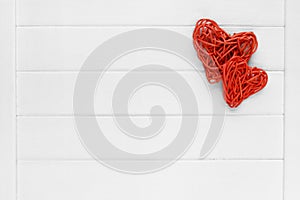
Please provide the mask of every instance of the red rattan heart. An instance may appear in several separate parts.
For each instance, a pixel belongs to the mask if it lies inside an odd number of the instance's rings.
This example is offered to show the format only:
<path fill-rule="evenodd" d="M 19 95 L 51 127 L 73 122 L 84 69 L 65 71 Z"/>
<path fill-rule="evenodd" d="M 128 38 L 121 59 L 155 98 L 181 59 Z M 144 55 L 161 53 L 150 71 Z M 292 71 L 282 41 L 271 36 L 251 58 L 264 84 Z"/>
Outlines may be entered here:
<path fill-rule="evenodd" d="M 265 87 L 268 81 L 268 77 L 267 73 L 263 70 L 256 67 L 252 67 L 248 66 L 247 62 L 242 57 L 234 56 L 224 65 L 222 78 L 223 80 L 223 91 L 225 100 L 230 107 L 236 107 L 241 104 L 243 100 L 256 93 Z"/>
<path fill-rule="evenodd" d="M 239 56 L 247 62 L 250 58 L 252 54 L 256 51 L 257 47 L 257 40 L 255 34 L 252 32 L 244 32 L 238 33 L 231 35 L 227 33 L 219 27 L 217 23 L 212 20 L 206 19 L 202 19 L 197 22 L 193 35 L 194 46 L 197 52 L 198 56 L 203 63 L 208 81 L 211 83 L 219 82 L 222 78 L 223 68 L 226 63 L 234 56 Z"/>

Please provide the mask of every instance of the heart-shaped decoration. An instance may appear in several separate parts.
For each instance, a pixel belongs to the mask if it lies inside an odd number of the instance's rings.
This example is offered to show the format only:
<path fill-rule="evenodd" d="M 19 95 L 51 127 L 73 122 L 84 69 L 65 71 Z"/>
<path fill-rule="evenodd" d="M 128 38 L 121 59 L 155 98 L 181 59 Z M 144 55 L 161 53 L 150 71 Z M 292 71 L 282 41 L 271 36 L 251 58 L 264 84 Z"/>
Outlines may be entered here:
<path fill-rule="evenodd" d="M 224 98 L 227 104 L 232 108 L 239 106 L 243 100 L 256 93 L 265 87 L 268 81 L 268 77 L 267 73 L 263 70 L 256 67 L 252 67 L 248 66 L 247 62 L 242 57 L 234 56 L 224 65 L 222 77 L 223 79 L 223 88 Z"/>
<path fill-rule="evenodd" d="M 194 46 L 197 52 L 199 58 L 202 62 L 204 66 L 206 73 L 207 78 L 211 84 L 212 83 L 218 82 L 222 79 L 223 69 L 224 65 L 234 56 L 238 56 L 248 62 L 252 54 L 256 51 L 258 43 L 255 34 L 252 32 L 242 32 L 231 35 L 227 33 L 219 27 L 217 23 L 212 20 L 208 19 L 200 19 L 197 23 L 193 33 Z"/>

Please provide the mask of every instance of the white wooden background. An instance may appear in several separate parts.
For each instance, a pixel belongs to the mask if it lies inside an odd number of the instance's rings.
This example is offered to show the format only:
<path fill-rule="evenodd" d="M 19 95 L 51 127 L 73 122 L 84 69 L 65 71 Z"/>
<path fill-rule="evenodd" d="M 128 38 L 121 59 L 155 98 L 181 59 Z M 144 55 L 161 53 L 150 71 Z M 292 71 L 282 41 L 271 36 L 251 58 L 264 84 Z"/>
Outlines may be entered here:
<path fill-rule="evenodd" d="M 293 40 L 300 34 L 291 29 L 297 20 L 296 1 L 272 0 L 265 1 L 257 0 L 248 1 L 234 0 L 227 1 L 217 0 L 172 0 L 131 0 L 127 1 L 115 0 L 108 1 L 60 0 L 0 0 L 1 4 L 0 38 L 1 66 L 0 91 L 5 94 L 0 103 L 1 108 L 0 163 L 0 199 L 6 200 L 99 199 L 195 199 L 217 200 L 221 199 L 244 200 L 288 200 L 299 199 L 299 173 L 297 169 L 299 154 L 294 153 L 299 149 L 296 141 L 300 139 L 296 128 L 298 111 L 295 106 L 299 97 L 299 88 L 295 89 L 298 69 L 296 65 L 297 57 L 293 53 L 300 45 Z M 83 62 L 92 50 L 110 37 L 126 31 L 144 27 L 155 27 L 173 30 L 190 37 L 196 20 L 204 17 L 215 19 L 228 32 L 253 31 L 258 36 L 259 48 L 251 60 L 250 64 L 266 69 L 269 76 L 269 83 L 263 91 L 246 101 L 234 112 L 228 109 L 221 139 L 210 155 L 204 161 L 198 158 L 203 137 L 198 137 L 187 153 L 174 165 L 157 173 L 137 176 L 119 173 L 108 169 L 92 159 L 80 143 L 74 128 L 72 113 L 73 89 L 77 74 Z M 105 92 L 106 99 L 99 91 L 96 111 L 97 117 L 105 132 L 115 132 L 109 98 L 113 95 L 111 90 L 130 68 L 156 59 L 171 66 L 186 79 L 195 91 L 196 98 L 200 104 L 200 123 L 199 134 L 207 131 L 211 118 L 210 96 L 200 92 L 207 91 L 197 71 L 191 69 L 175 57 L 152 51 L 136 52 L 115 63 L 113 69 L 105 74 L 104 83 L 109 86 Z M 149 108 L 145 97 L 153 97 L 167 107 L 168 112 L 167 121 L 169 128 L 165 132 L 176 132 L 176 128 L 181 116 L 175 101 L 171 96 L 163 92 L 157 98 L 157 88 L 151 88 L 138 95 L 145 98 L 136 98 L 132 104 L 131 114 L 136 121 L 147 123 Z M 130 151 L 130 141 L 122 146 Z M 140 73 L 167 73 L 157 71 L 137 72 Z M 160 142 L 151 144 L 159 148 Z M 125 113 L 117 113 L 122 117 Z"/>

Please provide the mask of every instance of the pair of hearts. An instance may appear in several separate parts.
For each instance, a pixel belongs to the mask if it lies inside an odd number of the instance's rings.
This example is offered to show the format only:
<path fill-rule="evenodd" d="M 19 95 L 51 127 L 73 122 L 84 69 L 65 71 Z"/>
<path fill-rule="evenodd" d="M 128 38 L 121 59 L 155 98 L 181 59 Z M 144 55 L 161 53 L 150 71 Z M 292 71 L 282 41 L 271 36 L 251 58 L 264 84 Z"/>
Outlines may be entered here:
<path fill-rule="evenodd" d="M 210 83 L 215 83 L 223 80 L 224 97 L 227 103 L 231 107 L 237 107 L 246 98 L 264 88 L 268 79 L 266 72 L 261 69 L 254 67 L 250 67 L 247 63 L 252 55 L 257 49 L 258 43 L 255 34 L 252 32 L 246 32 L 236 33 L 232 35 L 229 34 L 219 27 L 217 23 L 209 19 L 200 19 L 196 25 L 193 35 L 194 46 L 197 52 L 199 58 L 202 62 L 206 73 L 207 78 Z"/>

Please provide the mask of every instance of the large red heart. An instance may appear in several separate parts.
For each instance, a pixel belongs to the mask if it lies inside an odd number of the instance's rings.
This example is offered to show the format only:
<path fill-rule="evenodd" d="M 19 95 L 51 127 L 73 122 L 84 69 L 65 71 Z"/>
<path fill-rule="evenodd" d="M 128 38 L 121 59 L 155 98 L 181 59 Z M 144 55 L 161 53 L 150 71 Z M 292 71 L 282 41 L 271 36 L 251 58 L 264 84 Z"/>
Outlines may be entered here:
<path fill-rule="evenodd" d="M 217 23 L 212 20 L 208 19 L 200 19 L 197 23 L 193 35 L 194 46 L 197 52 L 199 58 L 202 62 L 204 66 L 206 73 L 207 78 L 211 84 L 212 83 L 218 82 L 221 80 L 224 66 L 231 58 L 235 56 L 239 56 L 247 62 L 250 58 L 252 54 L 256 51 L 258 43 L 255 34 L 252 32 L 242 32 L 231 35 L 227 33 L 219 27 Z"/>
<path fill-rule="evenodd" d="M 265 87 L 268 81 L 268 77 L 267 73 L 263 70 L 256 67 L 252 67 L 248 66 L 247 62 L 241 57 L 236 56 L 233 57 L 224 65 L 222 79 L 223 77 L 223 88 L 224 98 L 228 105 L 233 108 L 239 106 L 243 100 L 256 93 Z"/>

